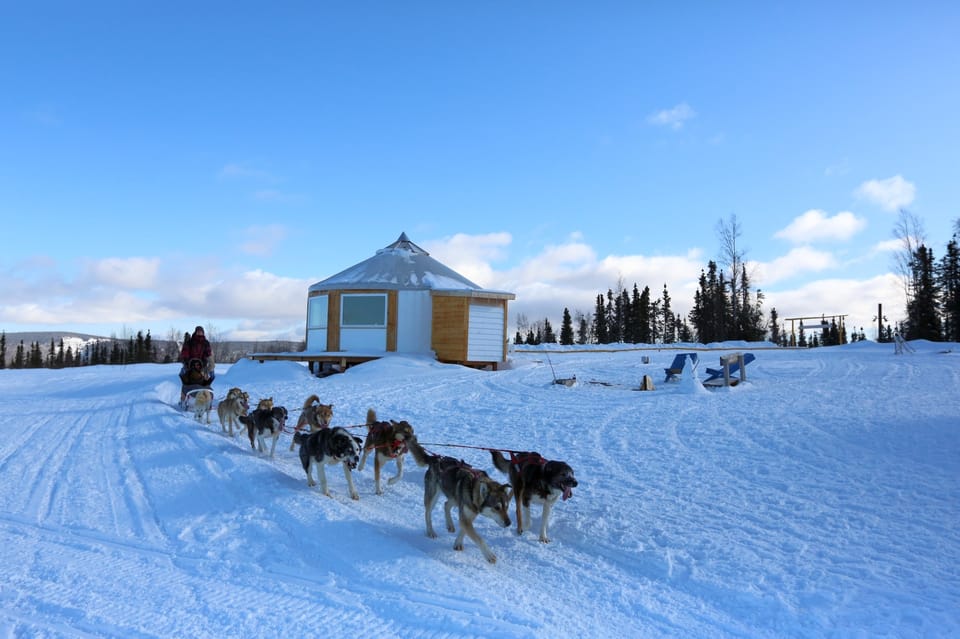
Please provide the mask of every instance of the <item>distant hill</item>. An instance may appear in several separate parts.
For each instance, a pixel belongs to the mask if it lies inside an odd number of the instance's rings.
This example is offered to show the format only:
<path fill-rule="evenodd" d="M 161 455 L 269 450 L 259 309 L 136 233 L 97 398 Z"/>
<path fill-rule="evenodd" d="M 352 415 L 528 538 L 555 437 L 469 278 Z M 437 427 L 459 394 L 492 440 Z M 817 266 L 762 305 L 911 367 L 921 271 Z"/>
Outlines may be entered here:
<path fill-rule="evenodd" d="M 16 354 L 17 346 L 22 342 L 26 351 L 34 343 L 39 343 L 41 351 L 47 355 L 52 340 L 55 348 L 59 348 L 60 340 L 63 340 L 64 348 L 71 348 L 74 353 L 82 352 L 88 344 L 105 343 L 116 341 L 127 342 L 128 338 L 116 338 L 69 331 L 40 331 L 36 332 L 6 332 L 6 365 L 10 364 Z M 305 343 L 281 340 L 245 341 L 223 341 L 211 340 L 216 361 L 222 363 L 233 363 L 252 352 L 298 352 L 304 350 Z M 151 342 L 157 354 L 159 361 L 177 361 L 179 354 L 181 343 L 163 339 L 157 339 L 151 335 Z"/>

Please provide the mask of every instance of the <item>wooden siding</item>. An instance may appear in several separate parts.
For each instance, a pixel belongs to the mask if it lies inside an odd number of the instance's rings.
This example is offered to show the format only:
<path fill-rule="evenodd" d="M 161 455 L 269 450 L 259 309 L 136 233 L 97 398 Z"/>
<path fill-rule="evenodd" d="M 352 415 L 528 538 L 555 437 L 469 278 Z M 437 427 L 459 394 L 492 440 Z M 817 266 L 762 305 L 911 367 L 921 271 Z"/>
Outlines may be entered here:
<path fill-rule="evenodd" d="M 432 319 L 432 330 L 431 345 L 439 361 L 462 362 L 467 360 L 469 317 L 469 311 L 470 299 L 466 297 L 450 297 L 436 294 L 433 298 Z"/>
<path fill-rule="evenodd" d="M 340 350 L 340 317 L 341 299 L 340 292 L 330 290 L 328 304 L 328 319 L 327 346 L 326 350 L 334 352 Z"/>

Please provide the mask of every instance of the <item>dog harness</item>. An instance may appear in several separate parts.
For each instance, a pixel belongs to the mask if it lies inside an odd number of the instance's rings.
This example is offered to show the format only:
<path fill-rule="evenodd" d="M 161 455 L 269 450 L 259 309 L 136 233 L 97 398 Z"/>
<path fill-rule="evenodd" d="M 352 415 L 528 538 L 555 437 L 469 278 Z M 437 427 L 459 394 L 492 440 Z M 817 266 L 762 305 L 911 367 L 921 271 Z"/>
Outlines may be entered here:
<path fill-rule="evenodd" d="M 523 464 L 533 464 L 543 466 L 549 461 L 536 452 L 523 452 L 507 451 L 510 456 L 510 463 L 517 472 L 519 473 Z"/>
<path fill-rule="evenodd" d="M 385 452 L 389 458 L 395 458 L 407 451 L 407 447 L 405 441 L 394 438 L 388 443 L 384 445 Z M 379 435 L 385 431 L 391 426 L 388 422 L 377 422 L 370 426 L 370 431 Z"/>

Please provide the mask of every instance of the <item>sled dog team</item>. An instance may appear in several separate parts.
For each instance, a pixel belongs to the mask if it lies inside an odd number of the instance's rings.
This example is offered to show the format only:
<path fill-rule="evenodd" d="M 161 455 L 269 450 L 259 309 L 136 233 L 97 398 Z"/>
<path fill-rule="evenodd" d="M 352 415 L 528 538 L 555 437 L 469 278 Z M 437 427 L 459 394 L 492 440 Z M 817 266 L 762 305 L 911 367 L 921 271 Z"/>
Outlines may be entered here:
<path fill-rule="evenodd" d="M 548 527 L 551 510 L 558 500 L 567 500 L 578 483 L 571 467 L 563 461 L 548 460 L 535 452 L 490 450 L 493 466 L 509 478 L 506 484 L 495 481 L 484 471 L 473 467 L 461 459 L 429 452 L 419 444 L 412 426 L 406 421 L 380 421 L 372 408 L 367 411 L 365 440 L 352 435 L 343 427 L 332 427 L 333 405 L 320 403 L 318 395 L 311 395 L 305 400 L 295 428 L 290 450 L 299 445 L 299 457 L 310 487 L 319 483 L 321 493 L 330 497 L 325 466 L 342 465 L 350 498 L 360 499 L 352 478 L 352 470 L 362 471 L 369 456 L 373 454 L 375 493 L 382 496 L 381 472 L 388 461 L 396 462 L 397 473 L 386 481 L 389 486 L 402 479 L 405 453 L 410 452 L 416 464 L 427 469 L 424 476 L 424 514 L 427 537 L 437 538 L 432 521 L 432 511 L 441 494 L 445 498 L 444 515 L 446 530 L 457 533 L 453 549 L 462 550 L 464 537 L 468 536 L 479 547 L 487 561 L 495 563 L 497 558 L 473 526 L 477 516 L 485 516 L 505 528 L 510 526 L 510 500 L 514 500 L 518 536 L 530 528 L 530 503 L 542 505 L 539 541 L 549 543 Z M 249 395 L 238 388 L 232 388 L 217 407 L 222 432 L 234 437 L 234 426 L 245 425 L 252 449 L 265 453 L 272 457 L 288 416 L 286 408 L 274 405 L 272 398 L 261 399 L 254 411 L 249 411 Z M 212 396 L 204 399 L 202 409 L 193 408 L 197 421 L 212 409 Z M 452 511 L 455 507 L 458 511 L 459 533 L 453 522 Z"/>

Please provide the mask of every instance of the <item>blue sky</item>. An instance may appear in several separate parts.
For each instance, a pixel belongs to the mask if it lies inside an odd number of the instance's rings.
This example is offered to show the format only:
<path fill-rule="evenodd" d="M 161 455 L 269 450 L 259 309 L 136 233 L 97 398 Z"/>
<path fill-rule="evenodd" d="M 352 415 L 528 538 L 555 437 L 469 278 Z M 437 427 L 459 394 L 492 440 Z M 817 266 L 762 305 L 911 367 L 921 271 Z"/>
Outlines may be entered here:
<path fill-rule="evenodd" d="M 890 245 L 900 208 L 919 218 L 938 257 L 959 215 L 960 10 L 954 3 L 690 3 L 652 8 L 644 3 L 456 3 L 36 2 L 5 5 L 0 26 L 0 196 L 5 244 L 0 260 L 0 330 L 67 330 L 110 335 L 148 329 L 159 338 L 204 322 L 225 336 L 252 339 L 302 335 L 308 286 L 368 257 L 404 232 L 436 258 L 485 287 L 517 293 L 509 313 L 558 323 L 564 307 L 590 312 L 596 294 L 623 282 L 660 292 L 667 283 L 676 311 L 687 312 L 701 268 L 721 253 L 716 223 L 736 214 L 754 281 L 781 317 L 842 313 L 868 329 L 879 302 L 892 322 L 903 314 Z"/>

